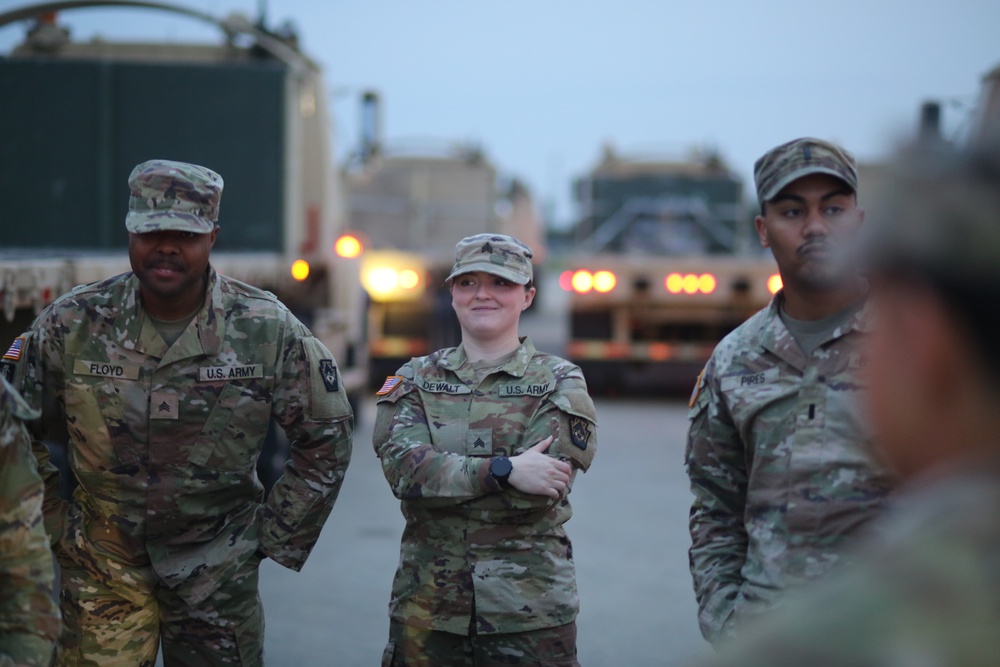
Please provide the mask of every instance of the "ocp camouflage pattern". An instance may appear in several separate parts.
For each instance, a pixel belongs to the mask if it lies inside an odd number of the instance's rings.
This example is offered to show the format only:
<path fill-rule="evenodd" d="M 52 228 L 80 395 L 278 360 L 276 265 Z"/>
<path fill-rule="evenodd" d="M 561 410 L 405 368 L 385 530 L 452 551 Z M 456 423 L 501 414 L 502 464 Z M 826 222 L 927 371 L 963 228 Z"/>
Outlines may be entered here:
<path fill-rule="evenodd" d="M 576 469 L 588 470 L 597 447 L 595 410 L 580 369 L 566 360 L 540 352 L 525 337 L 512 359 L 478 381 L 461 345 L 412 360 L 399 370 L 403 381 L 379 400 L 373 443 L 392 491 L 400 500 L 406 522 L 390 605 L 390 617 L 408 625 L 466 635 L 473 621 L 476 634 L 520 632 L 563 625 L 575 619 L 578 609 L 572 546 L 563 526 L 573 513 L 566 493 L 559 499 L 502 489 L 489 474 L 490 457 L 516 455 L 551 435 L 556 436 L 547 453 L 572 462 Z M 574 442 L 570 423 L 584 421 Z"/>
<path fill-rule="evenodd" d="M 27 396 L 42 409 L 42 418 L 33 424 L 36 453 L 44 467 L 46 525 L 59 557 L 90 569 L 90 574 L 127 598 L 132 584 L 118 564 L 138 567 L 149 563 L 160 578 L 190 605 L 198 605 L 258 549 L 288 568 L 301 569 L 338 494 L 350 458 L 353 417 L 341 383 L 334 391 L 324 380 L 320 362 L 333 359 L 328 351 L 273 295 L 209 271 L 206 301 L 179 339 L 168 348 L 140 304 L 137 277 L 128 273 L 73 290 L 42 311 L 28 333 L 23 373 Z M 284 429 L 290 442 L 291 459 L 266 500 L 254 468 L 271 418 Z M 69 465 L 79 484 L 70 504 L 57 495 L 58 471 L 48 460 L 43 438 L 68 439 Z"/>
<path fill-rule="evenodd" d="M 4 379 L 0 377 L 0 665 L 46 666 L 50 664 L 60 624 L 59 613 L 51 593 L 55 577 L 51 550 L 43 527 L 42 506 L 44 490 L 31 449 L 31 440 L 22 421 L 38 417 Z"/>
<path fill-rule="evenodd" d="M 996 664 L 1000 651 L 1000 606 L 997 595 L 1000 584 L 1000 466 L 994 443 L 988 445 L 995 448 L 989 458 L 948 466 L 901 489 L 892 512 L 886 514 L 853 558 L 855 565 L 795 594 L 756 627 L 748 627 L 705 666 L 776 667 L 874 665 L 917 667 L 977 667 Z"/>
<path fill-rule="evenodd" d="M 772 199 L 788 184 L 808 174 L 825 173 L 840 179 L 856 193 L 858 189 L 858 174 L 855 160 L 852 154 L 840 146 L 818 138 L 804 137 L 784 143 L 771 149 L 756 161 L 754 167 L 754 176 L 758 199 L 760 206 Z"/>
<path fill-rule="evenodd" d="M 128 182 L 130 188 L 129 211 L 126 217 L 126 228 L 131 233 L 148 233 L 163 230 L 187 231 L 195 233 L 210 233 L 214 228 L 219 216 L 221 197 L 224 184 L 221 175 L 206 167 L 189 163 L 156 159 L 138 164 L 131 172 Z"/>
<path fill-rule="evenodd" d="M 848 536 L 882 510 L 896 477 L 877 456 L 861 412 L 863 341 L 870 317 L 863 308 L 806 359 L 780 318 L 779 292 L 768 307 L 752 317 L 718 344 L 700 379 L 689 415 L 691 423 L 685 459 L 694 497 L 690 518 L 690 565 L 699 607 L 699 622 L 703 635 L 713 643 L 731 632 L 741 616 L 772 606 L 785 589 L 822 575 L 840 559 Z"/>

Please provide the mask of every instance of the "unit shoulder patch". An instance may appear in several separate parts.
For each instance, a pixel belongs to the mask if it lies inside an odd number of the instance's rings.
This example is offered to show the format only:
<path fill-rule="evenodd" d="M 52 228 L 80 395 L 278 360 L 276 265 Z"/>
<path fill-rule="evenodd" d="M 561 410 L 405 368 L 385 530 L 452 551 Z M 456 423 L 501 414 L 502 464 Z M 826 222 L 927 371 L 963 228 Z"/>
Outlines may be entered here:
<path fill-rule="evenodd" d="M 321 359 L 319 362 L 319 371 L 327 392 L 335 392 L 339 390 L 339 385 L 337 369 L 334 363 L 333 359 Z"/>
<path fill-rule="evenodd" d="M 585 419 L 575 416 L 570 416 L 569 421 L 569 426 L 571 443 L 582 450 L 586 450 L 591 434 L 590 424 Z"/>

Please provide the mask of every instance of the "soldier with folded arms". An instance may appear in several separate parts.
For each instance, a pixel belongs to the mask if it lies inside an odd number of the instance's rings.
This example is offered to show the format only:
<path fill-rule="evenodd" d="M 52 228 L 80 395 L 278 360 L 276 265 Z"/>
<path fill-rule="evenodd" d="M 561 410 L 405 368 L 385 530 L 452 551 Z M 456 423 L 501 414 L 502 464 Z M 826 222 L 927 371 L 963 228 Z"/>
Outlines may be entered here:
<path fill-rule="evenodd" d="M 579 367 L 565 360 L 539 351 L 517 331 L 521 313 L 531 305 L 535 295 L 530 249 L 515 238 L 498 234 L 480 234 L 460 240 L 448 285 L 462 333 L 462 343 L 407 362 L 379 391 L 373 443 L 393 493 L 399 498 L 406 523 L 390 606 L 390 632 L 382 663 L 386 667 L 576 666 L 576 619 L 579 606 L 572 547 L 564 526 L 572 514 L 569 496 L 577 471 L 589 469 L 597 446 L 595 410 Z"/>

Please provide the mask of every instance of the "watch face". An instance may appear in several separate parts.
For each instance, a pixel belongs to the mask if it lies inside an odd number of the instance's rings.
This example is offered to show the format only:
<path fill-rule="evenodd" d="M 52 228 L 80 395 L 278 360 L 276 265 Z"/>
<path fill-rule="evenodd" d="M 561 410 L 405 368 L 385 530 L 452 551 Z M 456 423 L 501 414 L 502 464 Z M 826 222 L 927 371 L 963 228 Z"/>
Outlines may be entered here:
<path fill-rule="evenodd" d="M 509 459 L 505 457 L 494 458 L 491 463 L 490 468 L 490 472 L 494 477 L 501 478 L 505 478 L 509 476 L 512 470 L 512 465 Z"/>

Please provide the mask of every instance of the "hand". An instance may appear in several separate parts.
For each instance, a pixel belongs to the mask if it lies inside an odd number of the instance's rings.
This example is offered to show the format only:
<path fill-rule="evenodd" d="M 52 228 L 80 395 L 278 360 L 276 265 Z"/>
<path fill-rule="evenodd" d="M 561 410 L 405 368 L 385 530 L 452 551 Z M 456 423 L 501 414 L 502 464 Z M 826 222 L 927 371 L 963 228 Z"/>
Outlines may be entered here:
<path fill-rule="evenodd" d="M 510 457 L 512 469 L 508 480 L 511 486 L 522 492 L 535 495 L 544 495 L 558 499 L 568 486 L 571 470 L 571 464 L 549 456 L 545 452 L 554 440 L 553 436 L 549 436 L 520 454 Z"/>

